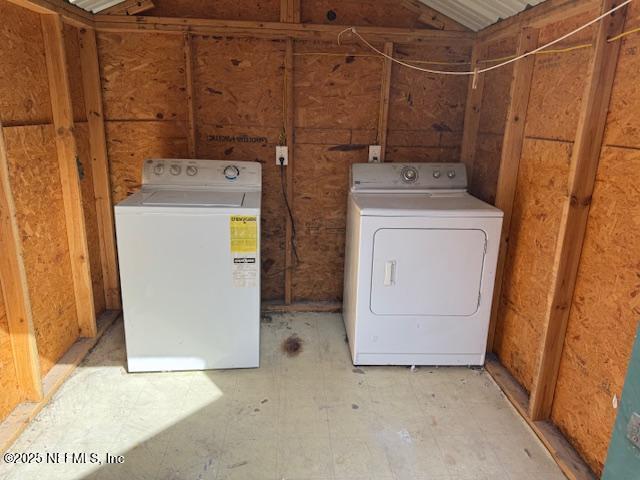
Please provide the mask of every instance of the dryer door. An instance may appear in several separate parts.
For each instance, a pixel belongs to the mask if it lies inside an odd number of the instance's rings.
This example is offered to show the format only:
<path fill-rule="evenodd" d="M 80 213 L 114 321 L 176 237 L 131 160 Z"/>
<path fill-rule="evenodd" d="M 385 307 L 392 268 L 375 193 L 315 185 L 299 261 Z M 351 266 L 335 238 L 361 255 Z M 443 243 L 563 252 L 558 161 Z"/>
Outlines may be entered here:
<path fill-rule="evenodd" d="M 372 278 L 370 308 L 375 315 L 472 316 L 479 307 L 482 272 L 486 247 L 486 234 L 480 229 L 410 229 L 384 228 L 376 231 L 374 237 Z"/>

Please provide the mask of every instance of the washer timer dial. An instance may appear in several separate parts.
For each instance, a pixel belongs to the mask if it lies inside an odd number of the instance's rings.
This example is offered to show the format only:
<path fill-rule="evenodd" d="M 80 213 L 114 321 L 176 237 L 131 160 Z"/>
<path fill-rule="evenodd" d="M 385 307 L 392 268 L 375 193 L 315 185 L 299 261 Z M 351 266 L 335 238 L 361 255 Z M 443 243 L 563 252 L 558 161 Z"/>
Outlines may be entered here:
<path fill-rule="evenodd" d="M 229 180 L 236 180 L 240 173 L 238 167 L 234 165 L 229 165 L 227 166 L 226 166 L 223 172 L 226 179 Z"/>
<path fill-rule="evenodd" d="M 413 167 L 409 166 L 402 168 L 401 175 L 402 181 L 405 183 L 415 183 L 418 177 L 418 171 Z"/>
<path fill-rule="evenodd" d="M 198 172 L 197 166 L 189 165 L 186 168 L 186 174 L 189 176 L 195 176 Z"/>

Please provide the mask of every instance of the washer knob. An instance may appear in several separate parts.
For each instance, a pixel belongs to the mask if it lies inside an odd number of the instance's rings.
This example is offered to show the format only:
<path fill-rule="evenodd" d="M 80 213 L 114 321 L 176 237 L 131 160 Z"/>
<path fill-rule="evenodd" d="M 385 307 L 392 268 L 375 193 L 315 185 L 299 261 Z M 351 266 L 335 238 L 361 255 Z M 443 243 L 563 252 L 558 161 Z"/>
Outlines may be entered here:
<path fill-rule="evenodd" d="M 238 167 L 234 165 L 230 165 L 226 167 L 225 166 L 224 172 L 223 170 L 224 175 L 227 180 L 236 180 L 240 173 Z"/>
<path fill-rule="evenodd" d="M 448 178 L 452 179 L 455 178 L 456 174 L 455 170 L 449 170 L 447 173 Z"/>
<path fill-rule="evenodd" d="M 413 167 L 404 167 L 401 173 L 402 177 L 402 180 L 406 183 L 412 183 L 416 181 L 418 177 L 418 173 L 417 170 Z"/>
<path fill-rule="evenodd" d="M 198 168 L 192 165 L 188 165 L 186 169 L 186 174 L 189 176 L 195 176 L 198 172 Z"/>
<path fill-rule="evenodd" d="M 172 164 L 170 167 L 170 173 L 175 176 L 179 175 L 181 172 L 181 166 L 176 164 Z"/>
<path fill-rule="evenodd" d="M 442 173 L 438 170 L 434 170 L 433 173 L 433 177 L 436 179 L 440 178 L 441 174 Z"/>
<path fill-rule="evenodd" d="M 157 163 L 154 167 L 154 169 L 153 170 L 155 175 L 162 175 L 164 172 L 164 164 L 160 163 Z"/>

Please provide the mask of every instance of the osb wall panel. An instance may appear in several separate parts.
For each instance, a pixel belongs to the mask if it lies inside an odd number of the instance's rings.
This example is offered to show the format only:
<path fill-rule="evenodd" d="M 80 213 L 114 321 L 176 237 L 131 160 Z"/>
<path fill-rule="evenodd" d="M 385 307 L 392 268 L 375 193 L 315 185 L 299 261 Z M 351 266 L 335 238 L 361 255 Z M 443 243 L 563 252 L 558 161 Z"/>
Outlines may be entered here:
<path fill-rule="evenodd" d="M 583 456 L 598 475 L 602 470 L 616 413 L 612 405 L 613 395 L 620 397 L 630 355 L 637 322 L 640 317 L 640 290 L 638 252 L 640 248 L 640 189 L 640 132 L 637 119 L 637 110 L 640 103 L 640 90 L 636 77 L 640 67 L 640 36 L 632 35 L 623 38 L 605 133 L 605 143 L 612 146 L 603 148 L 601 156 L 576 286 L 571 309 L 552 414 L 552 418 Z M 633 2 L 628 9 L 625 31 L 640 26 L 640 4 Z M 622 145 L 629 148 L 617 148 L 612 145 Z"/>
<path fill-rule="evenodd" d="M 387 161 L 459 161 L 460 147 L 462 136 L 468 79 L 466 77 L 454 76 L 433 75 L 394 65 L 392 69 L 389 108 Z M 434 61 L 441 62 L 469 62 L 470 50 L 466 48 L 397 45 L 395 49 L 395 56 L 404 60 Z M 426 68 L 433 65 L 419 64 Z"/>
<path fill-rule="evenodd" d="M 371 2 L 364 2 L 360 0 L 301 0 L 301 22 L 321 24 L 358 25 L 372 25 L 405 28 L 434 28 L 450 30 L 467 30 L 463 26 L 428 7 L 424 6 L 421 12 L 417 12 L 415 8 L 409 9 L 399 0 L 378 0 Z M 421 13 L 424 13 L 424 21 L 421 21 Z"/>
<path fill-rule="evenodd" d="M 353 162 L 367 162 L 368 144 L 376 139 L 382 69 L 382 62 L 379 58 L 352 56 L 329 56 L 322 53 L 365 53 L 353 47 L 337 47 L 331 44 L 297 41 L 294 65 L 295 121 L 296 133 L 293 206 L 297 232 L 297 244 L 300 262 L 293 272 L 293 291 L 295 301 L 329 301 L 341 299 L 344 255 L 344 242 L 349 171 Z"/>
<path fill-rule="evenodd" d="M 143 160 L 150 158 L 187 158 L 187 137 L 185 124 L 175 122 L 157 122 L 106 122 L 106 128 L 107 146 L 110 164 L 110 175 L 113 203 L 117 203 L 140 189 Z"/>
<path fill-rule="evenodd" d="M 637 73 L 640 69 L 640 34 L 636 33 L 623 38 L 616 74 L 605 135 L 605 144 L 640 148 L 640 123 L 638 119 L 638 105 L 640 105 L 640 84 L 637 80 Z M 633 2 L 629 6 L 625 28 L 626 31 L 640 27 L 640 2 Z"/>
<path fill-rule="evenodd" d="M 94 304 L 96 315 L 100 315 L 105 309 L 105 302 L 102 265 L 101 260 L 99 231 L 93 182 L 92 165 L 89 142 L 89 132 L 87 123 L 75 123 L 75 133 L 78 153 L 78 157 L 81 167 L 81 188 L 83 208 L 89 253 L 89 257 L 94 299 Z"/>
<path fill-rule="evenodd" d="M 558 207 L 565 201 L 571 149 L 571 144 L 539 140 L 525 140 L 518 175 L 510 234 L 510 240 L 504 272 L 503 293 L 499 310 L 496 343 L 496 351 L 502 362 L 526 389 L 530 391 L 537 366 L 543 318 L 547 307 L 547 295 L 562 209 Z"/>
<path fill-rule="evenodd" d="M 279 128 L 283 125 L 283 80 L 285 43 L 281 40 L 227 38 L 223 39 L 209 36 L 193 36 L 194 64 L 194 88 L 196 99 L 196 124 L 274 127 Z"/>
<path fill-rule="evenodd" d="M 3 393 L 0 396 L 0 422 L 15 408 L 15 406 L 23 400 L 23 396 L 20 390 L 15 369 L 12 348 L 8 328 L 7 316 L 4 299 L 2 291 L 2 285 L 0 285 L 0 391 Z"/>
<path fill-rule="evenodd" d="M 187 115 L 187 98 L 185 82 L 185 66 L 183 40 L 181 35 L 174 35 L 143 33 L 98 33 L 98 46 L 100 61 L 104 112 L 106 120 L 185 120 Z"/>
<path fill-rule="evenodd" d="M 70 90 L 74 120 L 76 122 L 82 122 L 87 120 L 82 77 L 82 69 L 80 61 L 80 44 L 78 28 L 72 26 L 65 23 L 63 30 Z"/>
<path fill-rule="evenodd" d="M 24 260 L 33 314 L 33 318 L 42 372 L 46 374 L 57 360 L 67 351 L 79 335 L 71 269 L 57 156 L 52 125 L 44 126 L 16 127 L 4 129 L 10 173 L 10 179 L 15 200 L 18 225 L 23 246 Z"/>
<path fill-rule="evenodd" d="M 256 20 L 278 22 L 280 18 L 280 0 L 218 0 L 214 1 L 208 0 L 154 0 L 155 8 L 147 11 L 141 15 L 168 17 L 205 18 L 210 18 L 226 20 L 243 20 L 247 21 Z"/>
<path fill-rule="evenodd" d="M 0 1 L 0 59 L 0 118 L 5 126 L 35 123 L 45 123 L 51 120 L 51 110 L 46 66 L 40 19 L 38 14 L 3 0 Z"/>
<path fill-rule="evenodd" d="M 284 109 L 284 65 L 285 43 L 279 40 L 193 36 L 195 116 L 198 134 L 197 149 L 199 157 L 204 158 L 255 161 L 261 162 L 263 175 L 262 217 L 261 221 L 262 299 L 267 300 L 281 300 L 284 295 L 284 253 L 286 214 L 281 186 L 280 170 L 274 160 L 275 147 L 283 130 L 285 114 Z"/>
<path fill-rule="evenodd" d="M 536 55 L 524 135 L 528 137 L 570 141 L 574 140 L 592 51 L 591 47 L 563 53 Z M 543 44 L 558 37 L 563 33 L 568 32 L 585 23 L 596 16 L 594 11 L 587 14 L 570 18 L 543 28 L 540 33 L 539 44 Z M 553 49 L 560 49 L 577 45 L 592 43 L 593 27 L 589 27 L 578 34 L 553 46 Z"/>
<path fill-rule="evenodd" d="M 361 146 L 346 148 L 341 145 L 296 145 L 296 167 L 294 171 L 294 207 L 298 238 L 297 244 L 300 263 L 294 271 L 293 280 L 293 289 L 295 300 L 311 300 L 328 301 L 341 299 L 343 286 L 344 253 L 346 210 L 350 168 L 353 163 L 367 161 L 367 147 Z"/>
<path fill-rule="evenodd" d="M 611 406 L 614 395 L 620 397 L 640 313 L 640 234 L 640 150 L 605 147 L 602 152 L 574 296 L 571 309 L 552 414 L 552 419 L 570 439 L 597 473 L 602 472 L 611 433 L 617 411 Z"/>

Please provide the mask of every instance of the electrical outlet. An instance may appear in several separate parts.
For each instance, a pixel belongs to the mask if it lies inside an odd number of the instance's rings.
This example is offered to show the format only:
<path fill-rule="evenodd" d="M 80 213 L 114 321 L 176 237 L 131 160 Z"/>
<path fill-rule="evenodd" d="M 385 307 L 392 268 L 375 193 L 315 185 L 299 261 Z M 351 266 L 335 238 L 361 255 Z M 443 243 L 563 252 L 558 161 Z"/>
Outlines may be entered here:
<path fill-rule="evenodd" d="M 381 145 L 370 145 L 369 148 L 368 162 L 371 163 L 380 163 L 381 161 Z"/>
<path fill-rule="evenodd" d="M 288 147 L 286 146 L 276 146 L 276 165 L 280 166 L 281 165 L 288 165 Z M 281 160 L 284 159 L 283 161 Z"/>

